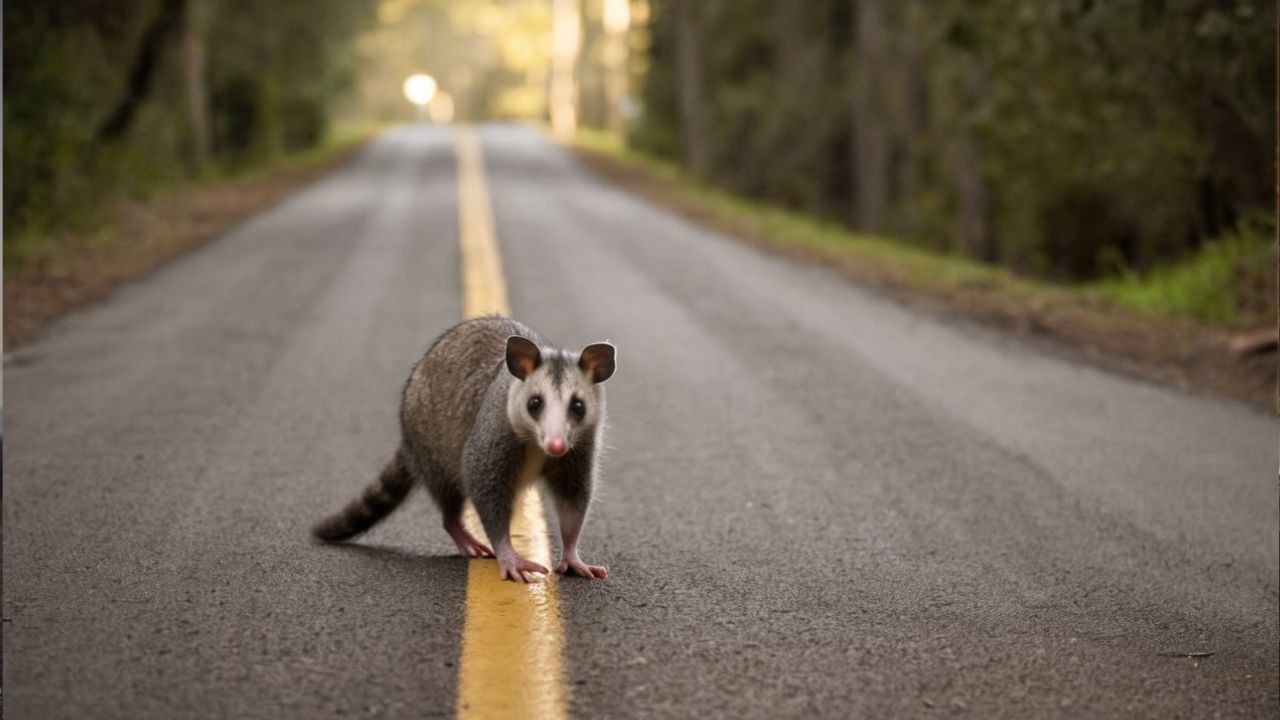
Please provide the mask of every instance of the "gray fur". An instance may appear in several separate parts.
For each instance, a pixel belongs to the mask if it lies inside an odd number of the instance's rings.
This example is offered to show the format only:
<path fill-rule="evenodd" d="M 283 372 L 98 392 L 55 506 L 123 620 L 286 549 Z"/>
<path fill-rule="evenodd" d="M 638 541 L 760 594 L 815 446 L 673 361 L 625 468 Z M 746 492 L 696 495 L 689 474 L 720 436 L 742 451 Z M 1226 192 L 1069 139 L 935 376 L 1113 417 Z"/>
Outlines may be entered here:
<path fill-rule="evenodd" d="M 461 322 L 440 336 L 415 366 L 403 390 L 401 410 L 401 446 L 378 480 L 342 511 L 319 522 L 312 532 L 325 541 L 343 541 L 366 531 L 398 506 L 415 481 L 424 484 L 448 522 L 459 520 L 465 499 L 471 499 L 495 548 L 508 539 L 511 515 L 519 477 L 529 462 L 534 461 L 559 507 L 585 514 L 590 502 L 605 407 L 602 380 L 583 367 L 579 354 L 553 349 L 533 330 L 505 317 L 484 317 Z M 540 444 L 543 434 L 564 432 L 570 450 L 558 458 L 545 455 Z M 520 381 L 513 373 L 520 372 L 530 348 L 518 338 L 528 338 L 539 350 L 535 368 Z M 538 419 L 527 411 L 528 398 L 535 393 L 545 397 L 545 415 Z M 586 402 L 587 412 L 581 420 L 573 419 L 567 408 L 574 396 Z M 608 375 L 613 372 L 613 346 L 607 346 Z"/>
<path fill-rule="evenodd" d="M 566 373 L 571 366 L 571 364 L 569 360 L 561 350 L 547 354 L 550 356 L 543 360 L 548 365 L 547 370 L 551 379 L 553 386 L 558 389 L 563 386 Z"/>
<path fill-rule="evenodd" d="M 545 475 L 547 487 L 558 500 L 567 504 L 582 513 L 587 511 L 592 493 L 595 470 L 595 438 L 593 437 L 573 452 L 555 460 L 547 470 Z"/>

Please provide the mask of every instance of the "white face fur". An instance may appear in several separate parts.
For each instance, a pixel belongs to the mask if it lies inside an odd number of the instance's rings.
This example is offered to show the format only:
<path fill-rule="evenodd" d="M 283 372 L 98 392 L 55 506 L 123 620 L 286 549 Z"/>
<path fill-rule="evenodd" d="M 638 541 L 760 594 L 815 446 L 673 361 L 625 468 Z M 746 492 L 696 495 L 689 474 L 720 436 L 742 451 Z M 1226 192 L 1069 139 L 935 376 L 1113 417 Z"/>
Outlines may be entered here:
<path fill-rule="evenodd" d="M 507 345 L 506 362 L 508 369 L 517 380 L 510 385 L 506 412 L 513 429 L 521 438 L 535 442 L 548 455 L 559 456 L 571 451 L 576 444 L 591 437 L 599 424 L 604 410 L 604 394 L 600 385 L 612 375 L 616 367 L 616 348 L 607 342 L 588 345 L 581 353 L 539 347 L 522 336 L 510 336 Z"/>

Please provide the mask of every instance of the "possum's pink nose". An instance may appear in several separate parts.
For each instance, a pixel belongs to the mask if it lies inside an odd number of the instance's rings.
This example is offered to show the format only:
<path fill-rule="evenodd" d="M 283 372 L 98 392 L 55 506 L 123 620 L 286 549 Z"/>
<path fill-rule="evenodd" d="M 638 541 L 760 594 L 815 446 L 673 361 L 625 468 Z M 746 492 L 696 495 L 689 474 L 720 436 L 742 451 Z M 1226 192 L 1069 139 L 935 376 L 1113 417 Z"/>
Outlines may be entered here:
<path fill-rule="evenodd" d="M 547 453 L 557 457 L 563 455 L 567 449 L 567 442 L 562 438 L 553 438 L 547 441 L 546 446 Z"/>

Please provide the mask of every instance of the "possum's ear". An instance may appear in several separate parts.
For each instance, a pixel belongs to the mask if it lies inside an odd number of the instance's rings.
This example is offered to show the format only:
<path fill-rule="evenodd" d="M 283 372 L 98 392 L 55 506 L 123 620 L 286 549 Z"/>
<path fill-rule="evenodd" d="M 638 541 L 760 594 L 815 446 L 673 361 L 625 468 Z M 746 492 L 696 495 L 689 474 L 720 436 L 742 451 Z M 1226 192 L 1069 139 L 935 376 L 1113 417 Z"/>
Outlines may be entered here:
<path fill-rule="evenodd" d="M 604 342 L 588 345 L 581 353 L 578 367 L 591 376 L 594 383 L 601 383 L 607 380 L 614 374 L 616 367 L 616 349 L 611 343 Z"/>
<path fill-rule="evenodd" d="M 527 378 L 541 363 L 541 353 L 536 344 L 524 337 L 516 335 L 508 336 L 506 348 L 506 365 L 512 375 L 521 380 Z"/>

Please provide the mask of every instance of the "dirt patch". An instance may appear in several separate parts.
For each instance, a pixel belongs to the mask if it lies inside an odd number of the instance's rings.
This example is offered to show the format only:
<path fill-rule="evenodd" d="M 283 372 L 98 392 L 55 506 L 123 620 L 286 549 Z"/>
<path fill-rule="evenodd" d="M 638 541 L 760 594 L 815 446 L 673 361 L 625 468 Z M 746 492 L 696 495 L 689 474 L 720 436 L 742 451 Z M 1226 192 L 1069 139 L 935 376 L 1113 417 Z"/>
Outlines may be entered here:
<path fill-rule="evenodd" d="M 4 348 L 7 353 L 36 337 L 47 324 L 64 313 L 101 298 L 120 285 L 142 277 L 172 259 L 215 238 L 236 223 L 275 204 L 350 159 L 364 144 L 358 143 L 314 165 L 261 173 L 245 178 L 192 189 L 142 201 L 122 202 L 108 211 L 102 228 L 88 233 L 60 235 L 45 249 L 4 278 Z"/>
<path fill-rule="evenodd" d="M 1013 294 L 994 283 L 928 284 L 912 280 L 900 268 L 835 248 L 790 242 L 772 236 L 749 218 L 732 218 L 703 206 L 681 192 L 678 186 L 589 149 L 573 148 L 581 161 L 600 175 L 658 205 L 777 254 L 833 266 L 863 284 L 880 289 L 900 301 L 942 314 L 960 314 L 1023 335 L 1047 339 L 1090 361 L 1186 389 L 1214 391 L 1267 409 L 1280 410 L 1277 394 L 1277 361 L 1273 327 L 1217 328 L 1183 320 L 1142 316 L 1065 292 L 1045 291 L 1042 296 Z"/>

